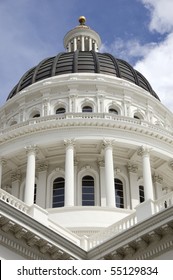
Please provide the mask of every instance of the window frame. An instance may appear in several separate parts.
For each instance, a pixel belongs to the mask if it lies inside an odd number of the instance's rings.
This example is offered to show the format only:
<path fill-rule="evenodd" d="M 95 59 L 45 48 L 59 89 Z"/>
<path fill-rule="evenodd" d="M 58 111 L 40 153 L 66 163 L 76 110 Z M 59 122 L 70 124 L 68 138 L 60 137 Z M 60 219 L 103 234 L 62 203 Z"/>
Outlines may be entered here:
<path fill-rule="evenodd" d="M 123 209 L 125 208 L 125 194 L 123 181 L 116 177 L 115 176 L 114 181 L 115 197 L 115 207 Z M 122 193 L 122 197 L 121 195 L 120 197 L 120 202 L 117 201 L 118 196 L 116 195 L 116 191 L 118 191 Z M 120 182 L 117 183 L 122 186 L 120 187 L 123 189 L 116 190 L 116 180 Z M 123 201 L 122 203 L 121 201 L 122 199 Z M 121 207 L 122 206 L 124 207 Z"/>
<path fill-rule="evenodd" d="M 81 200 L 82 202 L 82 206 L 95 206 L 95 181 L 93 176 L 89 175 L 86 175 L 82 177 L 82 196 Z M 87 197 L 87 195 L 92 196 L 94 197 L 91 200 L 87 198 L 87 199 L 83 199 L 84 194 Z M 86 190 L 85 194 L 83 191 L 84 187 L 86 189 L 85 192 Z M 87 182 L 85 186 L 83 182 L 85 179 L 85 182 Z M 88 189 L 92 189 L 90 190 L 91 192 L 86 191 Z M 92 182 L 91 183 L 91 185 L 89 184 L 87 184 L 88 182 Z M 87 204 L 87 202 L 91 202 L 91 204 Z M 92 183 L 93 182 L 93 185 Z"/>
<path fill-rule="evenodd" d="M 60 208 L 65 206 L 65 181 L 64 177 L 60 176 L 59 176 L 53 180 L 52 193 L 52 208 Z M 63 197 L 63 199 L 57 202 L 54 201 L 55 195 L 54 197 L 54 190 L 55 192 L 56 190 L 57 192 L 58 188 L 55 190 L 54 189 L 54 184 L 60 183 L 61 185 L 63 181 L 63 187 L 59 187 L 59 190 L 59 191 L 62 190 L 64 191 L 62 193 L 64 194 L 59 193 L 59 194 L 56 195 L 56 197 Z M 54 182 L 57 180 L 59 179 L 62 181 L 58 182 Z M 60 206 L 53 206 L 56 204 L 60 204 Z"/>

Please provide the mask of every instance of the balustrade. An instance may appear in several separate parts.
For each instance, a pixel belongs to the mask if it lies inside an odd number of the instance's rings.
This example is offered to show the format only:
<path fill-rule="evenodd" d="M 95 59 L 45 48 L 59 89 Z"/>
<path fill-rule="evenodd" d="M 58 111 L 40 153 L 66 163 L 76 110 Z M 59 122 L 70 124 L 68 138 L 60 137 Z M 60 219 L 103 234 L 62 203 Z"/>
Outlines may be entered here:
<path fill-rule="evenodd" d="M 7 203 L 21 211 L 25 213 L 27 213 L 29 209 L 29 207 L 23 202 L 17 198 L 7 192 L 2 189 L 0 189 L 0 200 L 2 200 Z"/>

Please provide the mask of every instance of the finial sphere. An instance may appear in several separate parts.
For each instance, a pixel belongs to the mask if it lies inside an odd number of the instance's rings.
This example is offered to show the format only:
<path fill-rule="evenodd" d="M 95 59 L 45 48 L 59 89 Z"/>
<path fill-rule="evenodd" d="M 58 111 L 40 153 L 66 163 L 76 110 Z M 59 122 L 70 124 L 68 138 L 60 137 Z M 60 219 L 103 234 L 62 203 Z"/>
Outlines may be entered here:
<path fill-rule="evenodd" d="M 86 18 L 84 16 L 80 16 L 79 19 L 79 23 L 82 25 L 84 25 L 86 21 Z"/>

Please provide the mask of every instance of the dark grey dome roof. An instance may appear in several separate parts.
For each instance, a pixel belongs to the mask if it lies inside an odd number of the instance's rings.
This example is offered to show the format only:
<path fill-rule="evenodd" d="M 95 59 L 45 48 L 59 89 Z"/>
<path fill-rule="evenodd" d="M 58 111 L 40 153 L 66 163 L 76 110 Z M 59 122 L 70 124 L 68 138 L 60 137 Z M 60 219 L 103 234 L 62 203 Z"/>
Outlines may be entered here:
<path fill-rule="evenodd" d="M 35 67 L 26 72 L 22 77 L 18 83 L 13 89 L 9 95 L 7 100 L 15 96 L 18 92 L 31 85 L 41 80 L 52 77 L 58 75 L 76 73 L 97 73 L 115 76 L 126 80 L 133 83 L 149 92 L 153 96 L 159 100 L 159 98 L 152 88 L 150 84 L 144 76 L 133 68 L 130 64 L 123 60 L 116 58 L 110 54 L 106 53 L 98 53 L 94 51 L 78 51 L 70 52 L 60 53 L 56 56 L 45 59 L 42 61 Z"/>

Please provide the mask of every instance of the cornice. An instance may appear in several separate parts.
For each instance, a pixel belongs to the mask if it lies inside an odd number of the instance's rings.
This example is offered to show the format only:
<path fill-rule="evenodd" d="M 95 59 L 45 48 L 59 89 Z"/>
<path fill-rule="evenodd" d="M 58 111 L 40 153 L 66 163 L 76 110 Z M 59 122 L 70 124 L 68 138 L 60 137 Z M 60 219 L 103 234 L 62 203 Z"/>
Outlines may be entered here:
<path fill-rule="evenodd" d="M 71 259 L 69 258 L 77 259 L 85 259 L 86 254 L 85 251 L 73 243 L 49 228 L 48 228 L 36 220 L 24 213 L 18 210 L 4 202 L 0 200 L 0 208 L 4 210 L 1 213 L 1 219 L 3 219 L 3 225 L 5 229 L 3 232 L 9 232 L 14 234 L 19 241 L 20 239 L 25 240 L 25 244 L 35 248 L 36 245 L 39 252 L 47 252 L 50 258 L 51 259 L 55 259 L 56 254 L 58 257 L 58 252 L 61 251 L 61 259 Z M 18 229 L 15 233 L 14 227 Z"/>
<path fill-rule="evenodd" d="M 173 215 L 172 217 L 173 206 L 163 211 L 142 222 L 138 223 L 132 227 L 117 235 L 109 240 L 90 250 L 87 254 L 87 259 L 101 259 L 106 256 L 108 257 L 113 252 L 117 252 L 121 255 L 121 259 L 128 258 L 124 250 L 124 246 L 128 245 L 132 246 L 132 249 L 138 247 L 143 248 L 142 251 L 136 254 L 136 258 L 141 259 L 147 259 L 143 255 L 145 246 L 146 248 L 145 253 L 149 252 L 147 247 L 151 243 L 153 236 L 154 232 L 156 241 L 156 237 L 160 239 L 160 235 L 166 235 L 163 231 L 165 225 L 169 225 L 171 229 L 173 225 Z M 158 253 L 160 254 L 166 250 L 164 246 L 162 246 Z M 134 259 L 133 255 L 128 257 L 130 259 Z M 153 257 L 156 252 L 153 251 Z M 169 242 L 172 244 L 173 240 Z M 159 246 L 159 241 L 157 245 Z M 148 248 L 152 250 L 153 248 Z M 131 245 L 135 243 L 135 245 Z M 137 245 L 136 243 L 137 239 Z"/>
<path fill-rule="evenodd" d="M 110 116 L 110 114 L 101 114 L 97 113 L 87 114 L 79 113 L 77 114 L 65 114 L 61 117 L 57 116 L 48 116 L 35 119 L 18 124 L 8 128 L 1 131 L 0 136 L 0 144 L 2 144 L 13 141 L 16 139 L 24 137 L 28 135 L 33 135 L 42 132 L 60 129 L 71 129 L 83 127 L 89 128 L 93 127 L 97 129 L 102 128 L 100 129 L 106 128 L 113 129 L 118 129 L 121 131 L 131 132 L 134 134 L 136 134 L 159 140 L 165 142 L 169 144 L 173 144 L 173 134 L 166 130 L 153 125 L 147 122 L 136 120 L 132 118 L 128 117 L 118 116 Z"/>

